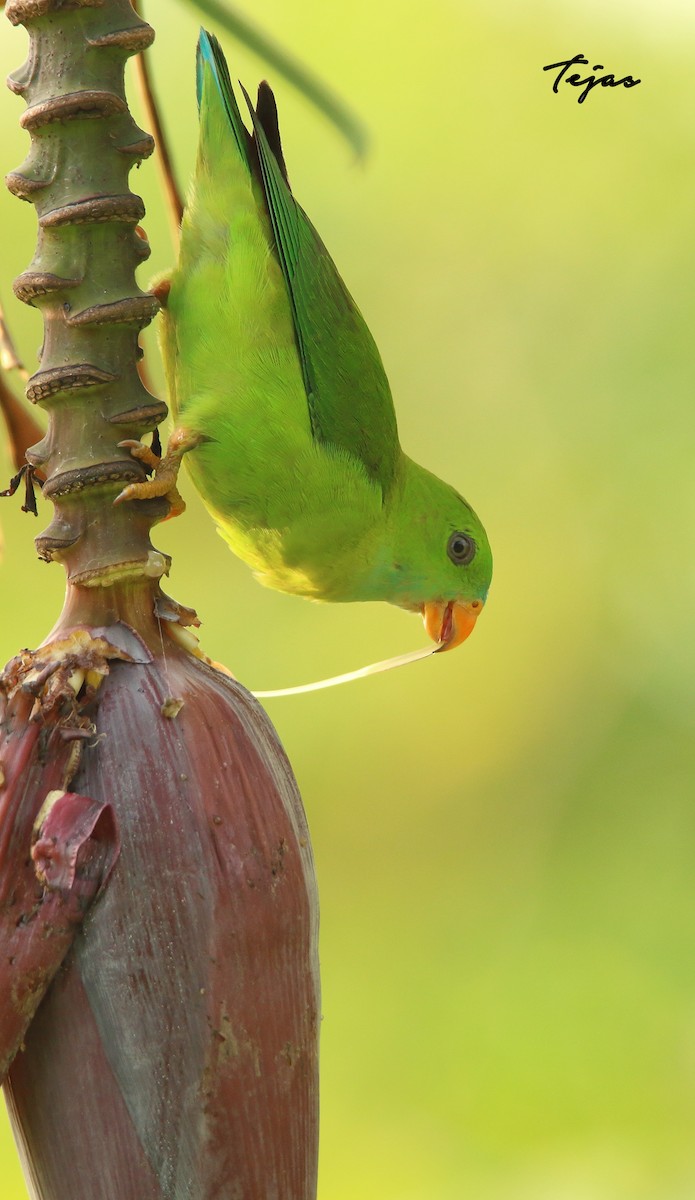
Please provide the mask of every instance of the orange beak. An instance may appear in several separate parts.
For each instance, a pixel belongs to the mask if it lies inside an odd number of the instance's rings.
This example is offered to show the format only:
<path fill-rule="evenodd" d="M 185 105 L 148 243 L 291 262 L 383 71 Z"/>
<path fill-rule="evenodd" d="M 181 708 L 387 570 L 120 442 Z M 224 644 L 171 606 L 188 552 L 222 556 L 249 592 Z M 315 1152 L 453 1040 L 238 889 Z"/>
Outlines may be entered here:
<path fill-rule="evenodd" d="M 470 634 L 483 607 L 483 601 L 478 599 L 464 603 L 453 601 L 447 603 L 435 601 L 426 603 L 423 607 L 423 621 L 428 634 L 439 646 L 439 650 L 449 650 L 461 644 Z"/>

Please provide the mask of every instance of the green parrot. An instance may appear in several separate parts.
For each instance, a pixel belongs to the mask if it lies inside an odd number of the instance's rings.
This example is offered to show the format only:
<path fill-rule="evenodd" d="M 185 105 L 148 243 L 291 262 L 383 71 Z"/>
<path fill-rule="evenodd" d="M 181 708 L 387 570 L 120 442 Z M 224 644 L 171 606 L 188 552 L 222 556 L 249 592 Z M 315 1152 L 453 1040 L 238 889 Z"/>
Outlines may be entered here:
<path fill-rule="evenodd" d="M 316 600 L 341 602 L 383 600 L 422 614 L 428 634 L 445 650 L 460 644 L 470 633 L 486 599 L 492 572 L 491 548 L 480 520 L 458 492 L 407 457 L 401 450 L 390 389 L 376 345 L 319 236 L 290 190 L 281 146 L 274 95 L 266 82 L 260 84 L 255 111 L 243 87 L 253 133 L 243 124 L 221 47 L 213 35 L 201 30 L 196 60 L 200 127 L 197 165 L 182 225 L 179 264 L 155 292 L 163 302 L 161 343 L 176 428 L 152 480 L 123 489 L 119 501 L 168 493 L 177 510 L 183 507 L 173 485 L 183 453 L 197 489 L 233 551 L 253 568 L 261 584 Z M 154 465 L 152 454 L 136 444 L 133 453 Z"/>

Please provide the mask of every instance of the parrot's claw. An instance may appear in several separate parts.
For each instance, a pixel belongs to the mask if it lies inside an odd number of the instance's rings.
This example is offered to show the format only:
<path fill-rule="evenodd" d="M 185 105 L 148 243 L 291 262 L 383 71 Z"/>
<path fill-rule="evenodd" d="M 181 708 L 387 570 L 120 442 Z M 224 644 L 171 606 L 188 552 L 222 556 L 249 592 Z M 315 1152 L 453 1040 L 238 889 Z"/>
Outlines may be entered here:
<path fill-rule="evenodd" d="M 177 479 L 183 454 L 199 445 L 205 439 L 201 436 L 183 428 L 176 428 L 170 437 L 165 455 L 159 458 L 148 445 L 132 440 L 120 441 L 119 446 L 130 449 L 131 455 L 139 460 L 150 470 L 154 472 L 152 478 L 142 482 L 128 484 L 114 500 L 114 505 L 127 501 L 165 497 L 169 503 L 170 509 L 167 519 L 180 515 L 185 509 L 186 505 L 176 486 Z"/>
<path fill-rule="evenodd" d="M 129 439 L 118 442 L 118 448 L 129 448 L 132 456 L 143 462 L 147 469 L 154 471 L 158 468 L 162 460 L 161 455 L 157 455 L 152 448 L 141 442 L 134 440 Z"/>

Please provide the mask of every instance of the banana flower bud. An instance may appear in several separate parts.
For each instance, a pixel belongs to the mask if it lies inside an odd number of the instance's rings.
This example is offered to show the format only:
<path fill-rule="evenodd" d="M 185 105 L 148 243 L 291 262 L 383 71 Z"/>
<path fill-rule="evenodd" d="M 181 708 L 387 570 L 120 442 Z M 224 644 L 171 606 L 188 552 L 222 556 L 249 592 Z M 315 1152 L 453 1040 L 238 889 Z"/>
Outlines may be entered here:
<path fill-rule="evenodd" d="M 33 1194 L 53 1200 L 72 1200 L 75 1194 L 121 1200 L 313 1200 L 316 1185 L 318 1016 L 317 903 L 309 836 L 297 788 L 284 753 L 262 709 L 240 685 L 185 650 L 176 639 L 160 633 L 160 653 L 121 620 L 108 627 L 65 629 L 39 652 L 13 660 L 3 676 L 4 714 L 0 759 L 5 766 L 6 823 L 0 829 L 4 873 L 11 862 L 27 897 L 39 888 L 37 865 L 59 913 L 62 960 L 84 908 L 89 907 L 62 968 L 43 995 L 9 1067 L 5 1093 Z M 69 787 L 48 803 L 29 862 L 32 824 L 47 792 L 60 792 L 65 770 L 54 756 L 57 745 L 77 747 Z M 4 1003 L 0 1015 L 0 1046 L 16 1050 L 20 1030 Z M 34 948 L 19 966 L 15 986 L 31 993 Z M 12 707 L 34 704 L 33 722 L 18 734 Z M 67 830 L 62 863 L 56 863 L 54 836 L 60 816 Z"/>

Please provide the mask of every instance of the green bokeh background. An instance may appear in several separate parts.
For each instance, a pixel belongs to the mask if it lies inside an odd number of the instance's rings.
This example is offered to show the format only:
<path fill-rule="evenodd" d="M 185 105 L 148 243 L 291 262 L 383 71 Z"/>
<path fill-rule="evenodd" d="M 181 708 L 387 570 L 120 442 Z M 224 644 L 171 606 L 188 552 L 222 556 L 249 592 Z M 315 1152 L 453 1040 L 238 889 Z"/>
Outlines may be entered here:
<path fill-rule="evenodd" d="M 372 129 L 372 155 L 359 166 L 326 121 L 280 80 L 277 90 L 292 181 L 370 322 L 392 380 L 404 448 L 465 492 L 487 524 L 497 563 L 490 600 L 473 638 L 459 652 L 331 692 L 267 703 L 299 778 L 313 834 L 322 903 L 321 955 L 323 976 L 321 1200 L 691 1200 L 695 1195 L 695 806 L 693 802 L 693 317 L 695 160 L 694 9 L 671 0 L 355 0 L 344 6 L 311 0 L 261 0 L 254 18 L 348 97 Z M 322 607 L 262 590 L 218 538 L 186 480 L 187 515 L 155 531 L 155 544 L 175 556 L 169 590 L 203 617 L 203 647 L 252 687 L 280 686 L 321 677 L 424 644 L 420 625 L 406 614 L 380 605 Z M 62 604 L 62 573 L 35 561 L 31 538 L 50 518 L 43 505 L 38 524 L 4 502 L 0 658 L 43 639 Z M 152 0 L 145 13 L 157 29 L 155 73 L 185 179 L 196 147 L 193 58 L 197 20 L 186 4 Z M 41 336 L 38 315 L 11 300 L 10 281 L 32 258 L 34 210 L 1 193 L 2 290 L 20 346 L 31 364 Z M 643 78 L 636 89 L 596 90 L 582 106 L 569 86 L 555 96 L 542 65 L 581 51 L 614 72 Z M 145 196 L 153 256 L 141 279 L 169 264 L 171 252 L 153 167 L 146 163 L 131 184 Z M 0 100 L 3 171 L 21 163 L 29 140 L 16 126 L 23 106 L 8 93 Z M 0 1130 L 0 1200 L 22 1200 L 25 1193 L 5 1117 Z M 27 37 L 5 25 L 0 40 L 2 74 L 21 63 Z M 225 40 L 234 75 L 250 83 L 267 72 L 259 60 Z"/>

